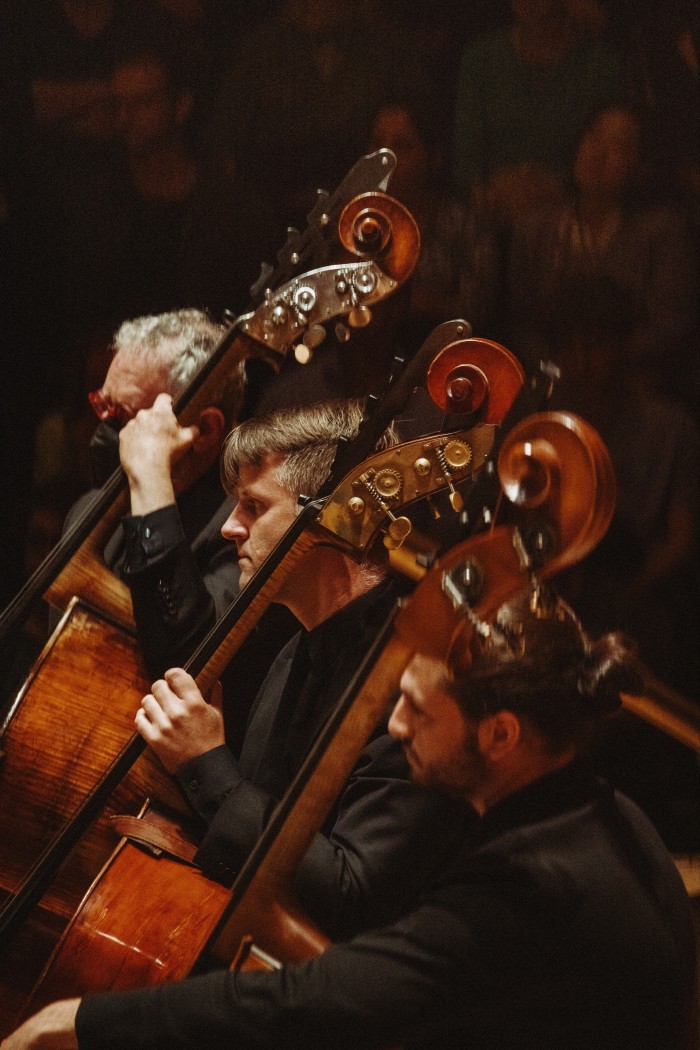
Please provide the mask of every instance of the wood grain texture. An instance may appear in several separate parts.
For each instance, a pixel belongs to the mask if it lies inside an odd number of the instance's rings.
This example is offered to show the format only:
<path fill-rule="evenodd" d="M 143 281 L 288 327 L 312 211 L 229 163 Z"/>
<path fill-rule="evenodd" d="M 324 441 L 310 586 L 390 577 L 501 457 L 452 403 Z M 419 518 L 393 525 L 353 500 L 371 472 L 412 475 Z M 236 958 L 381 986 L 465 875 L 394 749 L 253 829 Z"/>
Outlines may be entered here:
<path fill-rule="evenodd" d="M 59 629 L 42 652 L 22 692 L 2 739 L 4 755 L 0 776 L 0 890 L 14 891 L 34 862 L 55 837 L 134 732 L 133 718 L 142 697 L 151 688 L 143 671 L 135 637 L 79 601 L 73 601 Z M 146 794 L 153 794 L 171 803 L 184 806 L 169 777 L 154 759 L 145 756 L 112 797 L 101 819 L 87 832 L 64 865 L 44 899 L 45 909 L 68 918 L 117 842 L 109 822 L 109 813 L 117 811 L 137 812 Z"/>

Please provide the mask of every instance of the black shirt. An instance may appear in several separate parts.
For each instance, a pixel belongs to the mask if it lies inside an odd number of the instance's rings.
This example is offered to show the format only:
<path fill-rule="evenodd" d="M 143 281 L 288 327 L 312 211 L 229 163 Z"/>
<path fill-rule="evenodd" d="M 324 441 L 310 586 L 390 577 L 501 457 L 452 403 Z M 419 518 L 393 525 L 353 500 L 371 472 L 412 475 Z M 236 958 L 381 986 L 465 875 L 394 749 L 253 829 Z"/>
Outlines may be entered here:
<path fill-rule="evenodd" d="M 399 1045 L 434 1050 L 551 1050 L 686 1050 L 694 964 L 693 938 L 687 897 L 675 868 L 653 827 L 632 803 L 604 788 L 575 765 L 540 780 L 502 802 L 484 819 L 480 846 L 465 841 L 450 870 L 405 917 L 392 924 L 333 947 L 314 960 L 273 973 L 233 973 L 223 970 L 169 986 L 84 999 L 76 1016 L 80 1050 L 170 1046 L 174 1050 L 213 1048 L 348 1048 Z"/>
<path fill-rule="evenodd" d="M 394 606 L 396 595 L 393 583 L 385 580 L 309 632 L 301 632 L 288 643 L 274 663 L 253 704 L 238 761 L 230 748 L 224 744 L 185 764 L 177 779 L 207 829 L 196 859 L 208 876 L 229 885 L 261 834 L 276 805 L 347 686 L 372 641 Z M 321 833 L 314 840 L 297 876 L 297 892 L 310 917 L 331 936 L 347 935 L 401 913 L 427 881 L 444 867 L 451 849 L 473 817 L 462 805 L 447 803 L 434 792 L 416 789 L 408 781 L 408 767 L 400 745 L 387 734 L 385 720 L 362 752 Z"/>

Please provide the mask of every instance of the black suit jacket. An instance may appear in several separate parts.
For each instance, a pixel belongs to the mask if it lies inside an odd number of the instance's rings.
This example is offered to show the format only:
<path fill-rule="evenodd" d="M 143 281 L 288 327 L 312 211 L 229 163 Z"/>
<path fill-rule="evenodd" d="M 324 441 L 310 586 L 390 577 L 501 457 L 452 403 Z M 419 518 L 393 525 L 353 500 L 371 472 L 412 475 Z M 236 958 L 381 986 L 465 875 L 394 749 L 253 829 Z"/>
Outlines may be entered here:
<path fill-rule="evenodd" d="M 450 870 L 402 920 L 333 947 L 311 962 L 269 973 L 216 972 L 156 989 L 85 997 L 77 1014 L 79 1050 L 238 1048 L 306 1048 L 407 1047 L 503 1050 L 687 1050 L 694 956 L 688 901 L 680 879 L 655 830 L 635 806 L 573 766 L 538 781 L 496 806 L 482 822 L 479 846 L 466 845 Z"/>
<path fill-rule="evenodd" d="M 217 468 L 213 468 L 177 499 L 177 503 L 144 516 L 125 516 L 105 547 L 104 558 L 107 565 L 126 582 L 130 589 L 138 637 L 148 672 L 152 678 L 159 677 L 167 668 L 183 664 L 239 591 L 239 574 L 235 546 L 222 538 L 220 530 L 234 502 L 223 494 Z M 95 490 L 82 496 L 67 515 L 64 531 L 71 527 L 95 495 Z"/>
<path fill-rule="evenodd" d="M 268 823 L 275 806 L 290 783 L 396 601 L 396 588 L 386 580 L 309 632 L 301 632 L 288 643 L 273 664 L 253 704 L 238 759 L 226 745 L 195 758 L 179 771 L 177 780 L 206 828 L 196 860 L 208 876 L 229 885 Z M 437 793 L 417 789 L 409 783 L 408 767 L 400 745 L 389 736 L 383 722 L 361 754 L 320 834 L 316 835 L 298 873 L 297 889 L 302 905 L 314 921 L 333 937 L 347 935 L 399 915 L 435 873 L 442 870 L 474 815 L 460 803 L 446 803 Z M 226 694 L 226 706 L 236 704 L 234 691 Z"/>

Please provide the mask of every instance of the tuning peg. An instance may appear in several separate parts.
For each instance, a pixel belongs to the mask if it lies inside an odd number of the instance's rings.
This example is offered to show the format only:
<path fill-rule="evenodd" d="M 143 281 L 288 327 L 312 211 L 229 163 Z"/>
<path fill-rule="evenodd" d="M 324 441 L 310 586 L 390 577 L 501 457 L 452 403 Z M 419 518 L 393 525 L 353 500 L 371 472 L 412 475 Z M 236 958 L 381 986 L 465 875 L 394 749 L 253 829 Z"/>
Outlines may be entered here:
<path fill-rule="evenodd" d="M 351 327 L 356 328 L 363 328 L 369 325 L 372 319 L 372 314 L 369 308 L 363 305 L 352 308 L 348 315 L 348 322 Z"/>
<path fill-rule="evenodd" d="M 322 325 L 315 324 L 310 326 L 305 335 L 303 342 L 299 343 L 294 349 L 294 356 L 298 363 L 303 364 L 307 364 L 311 359 L 316 348 L 321 345 L 326 336 L 326 332 Z"/>
<path fill-rule="evenodd" d="M 313 356 L 313 348 L 302 342 L 298 344 L 294 347 L 294 355 L 295 359 L 299 364 L 304 365 L 308 364 L 311 360 Z"/>
<path fill-rule="evenodd" d="M 461 512 L 464 506 L 464 502 L 460 493 L 454 489 L 451 490 L 449 498 L 450 504 L 455 513 Z"/>
<path fill-rule="evenodd" d="M 390 550 L 394 550 L 399 549 L 412 530 L 412 525 L 409 519 L 404 516 L 399 517 L 392 517 L 383 541 L 386 548 Z"/>
<path fill-rule="evenodd" d="M 463 497 L 454 487 L 451 476 L 451 467 L 468 463 L 471 458 L 471 450 L 460 442 L 452 442 L 444 447 L 437 447 L 435 451 L 445 480 L 450 492 L 449 499 L 450 504 L 455 513 L 461 512 L 464 505 Z"/>
<path fill-rule="evenodd" d="M 347 326 L 343 322 L 338 322 L 335 326 L 335 336 L 339 343 L 345 343 L 349 341 L 351 337 L 351 333 Z"/>
<path fill-rule="evenodd" d="M 304 340 L 305 344 L 312 349 L 315 349 L 322 344 L 326 337 L 326 330 L 321 324 L 314 324 L 309 327 L 306 333 Z"/>

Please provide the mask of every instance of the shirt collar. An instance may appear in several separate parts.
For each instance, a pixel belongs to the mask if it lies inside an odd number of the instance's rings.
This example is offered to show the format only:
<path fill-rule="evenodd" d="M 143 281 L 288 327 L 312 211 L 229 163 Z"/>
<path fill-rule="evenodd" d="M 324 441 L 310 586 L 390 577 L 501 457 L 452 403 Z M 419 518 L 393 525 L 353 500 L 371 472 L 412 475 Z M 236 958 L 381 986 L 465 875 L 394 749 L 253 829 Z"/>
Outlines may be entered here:
<path fill-rule="evenodd" d="M 317 670 L 322 670 L 330 665 L 338 651 L 347 649 L 349 640 L 355 639 L 359 642 L 366 639 L 367 629 L 373 624 L 384 620 L 388 614 L 397 597 L 397 591 L 391 578 L 387 578 L 356 598 L 308 632 L 302 632 L 302 639 L 307 648 L 311 665 Z"/>
<path fill-rule="evenodd" d="M 605 785 L 593 775 L 584 761 L 578 758 L 562 768 L 539 778 L 501 800 L 484 814 L 480 827 L 480 839 L 485 841 L 516 827 L 549 819 L 588 804 L 605 793 Z"/>

